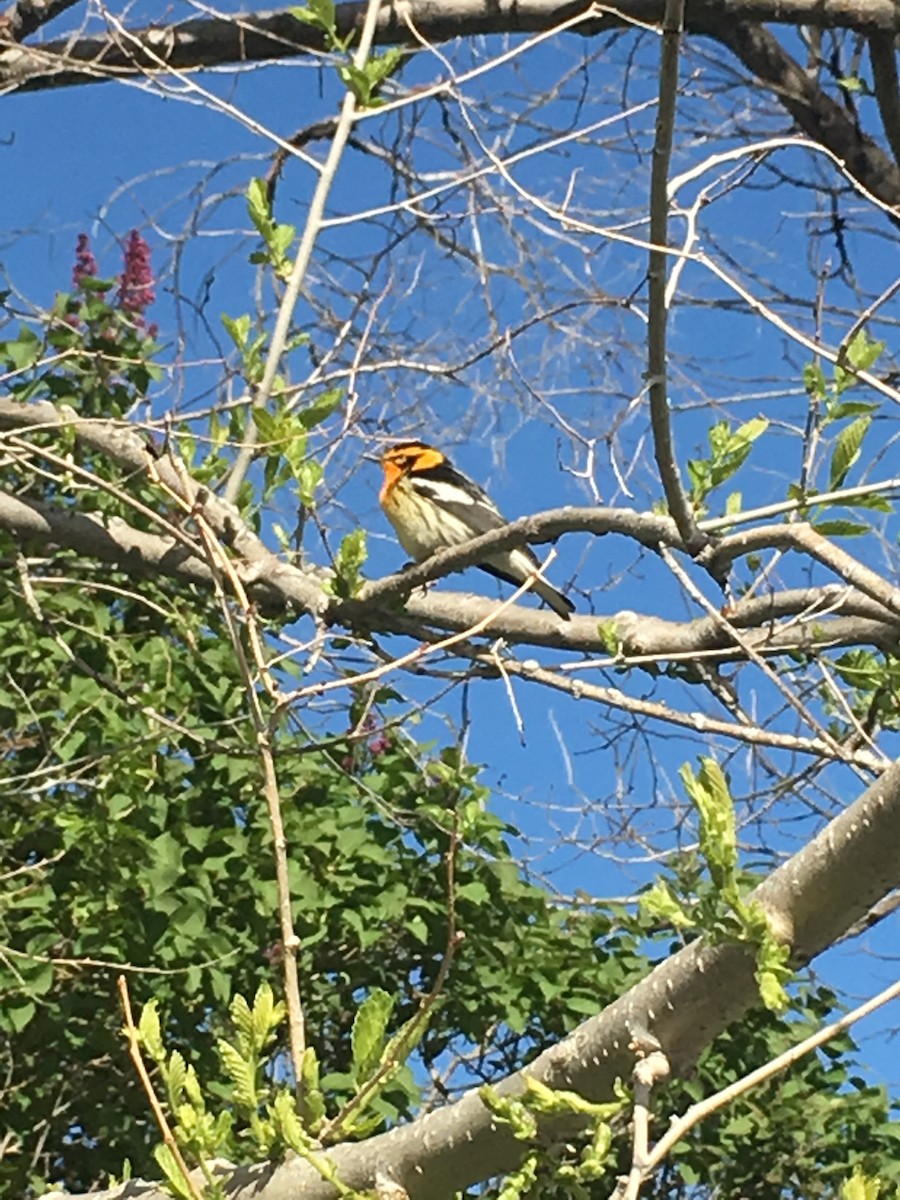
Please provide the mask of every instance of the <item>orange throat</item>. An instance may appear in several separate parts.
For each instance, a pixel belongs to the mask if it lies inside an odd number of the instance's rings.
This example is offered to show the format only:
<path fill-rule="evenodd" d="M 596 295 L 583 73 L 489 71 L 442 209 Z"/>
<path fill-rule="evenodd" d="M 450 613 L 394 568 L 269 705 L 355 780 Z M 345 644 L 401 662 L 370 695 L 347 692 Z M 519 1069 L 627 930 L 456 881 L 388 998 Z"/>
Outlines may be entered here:
<path fill-rule="evenodd" d="M 379 495 L 379 501 L 383 507 L 391 504 L 391 494 L 395 486 L 404 473 L 397 464 L 388 459 L 383 461 L 384 479 Z"/>

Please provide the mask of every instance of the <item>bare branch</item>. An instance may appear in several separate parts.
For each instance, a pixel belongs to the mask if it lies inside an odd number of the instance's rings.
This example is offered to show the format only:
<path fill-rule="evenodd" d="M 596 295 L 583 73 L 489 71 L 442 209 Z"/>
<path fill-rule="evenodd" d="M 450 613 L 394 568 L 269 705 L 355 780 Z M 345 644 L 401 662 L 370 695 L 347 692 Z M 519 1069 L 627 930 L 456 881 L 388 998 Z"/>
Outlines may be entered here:
<path fill-rule="evenodd" d="M 900 164 L 900 82 L 897 70 L 895 36 L 878 31 L 869 35 L 868 44 L 873 75 L 874 89 L 883 127 L 896 164 Z"/>
<path fill-rule="evenodd" d="M 735 558 L 767 548 L 791 549 L 807 554 L 829 568 L 853 586 L 895 615 L 900 615 L 900 590 L 838 546 L 820 534 L 808 523 L 794 523 L 763 527 L 728 537 L 711 549 L 708 565 L 714 574 L 725 569 Z"/>
<path fill-rule="evenodd" d="M 264 713 L 257 685 L 257 674 L 268 680 L 268 667 L 264 658 L 255 615 L 246 593 L 227 555 L 200 514 L 195 517 L 214 579 L 216 594 L 243 682 L 263 774 L 263 786 L 272 838 L 272 850 L 275 867 L 283 961 L 283 974 L 288 1015 L 289 1046 L 297 1095 L 302 1099 L 304 1057 L 306 1046 L 305 1018 L 299 982 L 298 953 L 301 944 L 294 927 L 288 849 L 284 828 L 280 793 L 272 742 L 272 728 Z M 249 641 L 255 655 L 256 673 L 252 670 L 246 654 L 239 625 L 226 594 L 226 580 L 241 607 Z"/>
<path fill-rule="evenodd" d="M 698 532 L 696 517 L 683 487 L 672 432 L 668 392 L 667 338 L 668 304 L 667 298 L 668 180 L 675 120 L 680 44 L 684 14 L 684 0 L 666 0 L 659 73 L 659 96 L 651 170 L 648 287 L 648 390 L 654 453 L 668 507 L 686 547 L 692 552 L 701 549 L 705 540 Z"/>
<path fill-rule="evenodd" d="M 263 407 L 267 404 L 281 364 L 294 312 L 322 226 L 326 203 L 351 131 L 357 108 L 356 96 L 348 83 L 331 143 L 314 191 L 292 269 L 279 308 L 261 379 L 253 402 Z M 243 445 L 229 474 L 223 497 L 229 504 L 234 502 L 253 459 L 257 428 L 252 419 L 252 413 L 248 413 Z M 369 0 L 359 42 L 353 54 L 353 63 L 356 69 L 362 69 L 371 50 L 381 0 Z"/>
<path fill-rule="evenodd" d="M 629 696 L 618 689 L 587 683 L 580 679 L 566 678 L 556 671 L 541 667 L 536 662 L 520 662 L 506 658 L 503 666 L 511 675 L 558 690 L 578 699 L 592 700 L 612 709 L 648 718 L 703 734 L 721 736 L 750 745 L 765 746 L 790 752 L 810 754 L 817 758 L 851 763 L 866 771 L 878 773 L 884 769 L 885 763 L 882 756 L 863 750 L 850 751 L 840 747 L 831 739 L 801 737 L 763 729 L 753 724 L 739 724 L 710 717 L 700 712 L 685 712 L 674 709 L 665 703 Z M 489 654 L 472 655 L 487 666 L 493 662 Z"/>
<path fill-rule="evenodd" d="M 900 997 L 900 980 L 886 988 L 836 1021 L 829 1024 L 760 1067 L 717 1093 L 694 1105 L 681 1117 L 673 1120 L 671 1127 L 655 1146 L 643 1163 L 642 1179 L 646 1179 L 685 1135 L 701 1121 L 758 1085 L 787 1069 L 806 1055 L 836 1037 L 879 1008 Z"/>
<path fill-rule="evenodd" d="M 288 59 L 307 52 L 320 53 L 326 49 L 320 32 L 297 21 L 287 10 L 221 17 L 200 17 L 173 24 L 135 27 L 126 45 L 117 34 L 61 39 L 36 47 L 9 47 L 0 53 L 0 89 L 28 90 L 67 86 L 156 72 L 162 67 L 184 71 L 207 67 Z M 405 5 L 384 5 L 374 35 L 374 44 L 409 44 L 408 15 L 422 39 L 435 44 L 455 38 L 492 34 L 535 33 L 546 31 L 583 14 L 578 30 L 589 37 L 629 24 L 662 25 L 664 0 L 625 0 L 614 8 L 568 0 L 501 0 L 487 6 L 479 0 L 411 0 Z M 750 20 L 803 26 L 852 28 L 861 25 L 891 33 L 900 32 L 900 14 L 891 0 L 744 0 L 698 0 L 687 8 L 686 31 L 712 34 L 715 28 Z M 367 6 L 366 0 L 352 0 L 336 8 L 337 29 L 340 37 L 362 27 Z"/>
<path fill-rule="evenodd" d="M 365 586 L 364 601 L 342 602 L 326 595 L 311 576 L 267 551 L 267 558 L 236 564 L 237 573 L 256 605 L 271 614 L 289 608 L 320 613 L 328 622 L 420 637 L 434 628 L 465 634 L 489 621 L 492 633 L 508 642 L 608 654 L 610 635 L 615 638 L 619 651 L 609 664 L 625 665 L 705 655 L 719 662 L 745 657 L 719 623 L 708 618 L 685 622 L 669 621 L 654 614 L 624 611 L 603 616 L 576 616 L 562 624 L 553 614 L 519 606 L 505 607 L 485 598 L 453 592 L 412 593 L 399 611 L 390 602 L 409 586 L 404 576 L 392 576 Z M 198 546 L 134 528 L 123 520 L 66 510 L 36 499 L 0 495 L 0 525 L 18 540 L 56 545 L 136 575 L 161 575 L 212 588 L 212 573 Z M 759 654 L 863 644 L 893 650 L 900 624 L 888 609 L 854 588 L 831 585 L 820 588 L 796 589 L 741 601 L 729 611 L 729 623 L 740 630 L 758 630 L 749 641 Z M 602 527 L 603 512 L 622 514 L 621 524 L 609 528 L 627 536 L 649 536 L 659 521 L 672 528 L 667 519 L 623 510 L 584 510 Z M 523 525 L 541 531 L 545 515 L 555 532 L 562 513 L 578 514 L 579 510 L 561 510 L 528 518 L 498 532 L 501 537 Z M 440 571 L 425 563 L 428 577 Z M 525 539 L 516 535 L 509 544 L 523 544 Z M 459 550 L 448 552 L 458 562 Z"/>
<path fill-rule="evenodd" d="M 127 980 L 123 974 L 116 980 L 125 1021 L 125 1031 L 129 1048 L 129 1054 L 147 1097 L 164 1142 L 175 1163 L 187 1190 L 192 1200 L 202 1200 L 202 1196 L 190 1173 L 151 1080 L 143 1059 L 140 1034 L 134 1022 Z"/>
<path fill-rule="evenodd" d="M 22 41 L 64 12 L 78 4 L 82 0 L 16 0 L 0 17 L 0 45 L 2 45 L 2 35 L 8 32 L 13 41 Z"/>
<path fill-rule="evenodd" d="M 79 441 L 108 457 L 126 470 L 144 478 L 156 477 L 174 495 L 179 497 L 186 509 L 200 508 L 220 539 L 233 548 L 249 569 L 263 571 L 271 578 L 278 574 L 289 585 L 294 600 L 301 609 L 314 613 L 323 612 L 329 602 L 319 583 L 310 576 L 278 559 L 248 527 L 234 507 L 220 500 L 181 470 L 176 469 L 173 460 L 151 453 L 149 439 L 142 438 L 131 423 L 81 418 L 71 407 L 38 401 L 27 405 L 0 397 L 0 430 L 62 430 L 70 427 Z M 77 532 L 83 537 L 89 533 L 89 527 L 80 524 Z M 132 548 L 138 552 L 138 542 L 132 541 Z M 47 519 L 46 508 L 41 516 Z"/>
<path fill-rule="evenodd" d="M 804 132 L 827 148 L 846 164 L 847 170 L 871 193 L 891 209 L 900 205 L 900 167 L 869 137 L 862 133 L 848 112 L 819 87 L 814 77 L 788 54 L 769 30 L 740 18 L 741 14 L 733 9 L 731 16 L 724 15 L 705 26 L 705 31 L 732 51 L 778 99 Z"/>

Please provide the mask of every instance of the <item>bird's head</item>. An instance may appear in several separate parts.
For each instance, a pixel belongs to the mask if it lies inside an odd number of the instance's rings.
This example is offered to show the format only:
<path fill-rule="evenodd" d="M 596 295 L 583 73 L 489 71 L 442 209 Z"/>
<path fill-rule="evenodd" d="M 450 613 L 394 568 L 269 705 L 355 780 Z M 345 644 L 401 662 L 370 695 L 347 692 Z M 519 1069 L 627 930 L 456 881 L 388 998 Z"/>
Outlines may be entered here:
<path fill-rule="evenodd" d="M 446 456 L 439 450 L 419 441 L 403 441 L 395 444 L 384 450 L 380 457 L 381 464 L 387 477 L 394 478 L 435 468 L 447 462 Z"/>

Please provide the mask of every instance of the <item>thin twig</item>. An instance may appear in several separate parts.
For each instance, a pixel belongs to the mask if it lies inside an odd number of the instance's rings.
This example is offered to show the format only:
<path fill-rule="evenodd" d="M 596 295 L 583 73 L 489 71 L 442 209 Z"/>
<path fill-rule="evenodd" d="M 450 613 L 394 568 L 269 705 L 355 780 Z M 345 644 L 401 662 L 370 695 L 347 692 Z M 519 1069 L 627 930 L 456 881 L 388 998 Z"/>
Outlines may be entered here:
<path fill-rule="evenodd" d="M 663 546 L 659 553 L 669 569 L 685 590 L 714 622 L 718 624 L 744 653 L 749 661 L 756 666 L 783 697 L 789 707 L 795 711 L 802 722 L 810 728 L 818 740 L 830 748 L 832 757 L 840 762 L 844 749 L 814 717 L 787 685 L 782 678 L 754 648 L 735 626 L 716 608 L 693 582 L 671 552 Z M 889 761 L 885 755 L 883 766 L 887 766 Z"/>
<path fill-rule="evenodd" d="M 803 521 L 772 526 L 765 526 L 726 538 L 713 549 L 707 565 L 716 573 L 722 570 L 735 559 L 765 549 L 791 549 L 809 556 L 830 569 L 859 591 L 882 606 L 895 616 L 900 616 L 900 590 L 847 552 L 820 534 L 810 525 Z"/>
<path fill-rule="evenodd" d="M 877 297 L 863 310 L 845 335 L 838 349 L 836 365 L 845 370 L 853 370 L 847 360 L 847 353 L 851 344 L 861 330 L 868 324 L 879 308 L 893 298 L 900 289 L 900 276 Z"/>
<path fill-rule="evenodd" d="M 445 651 L 485 631 L 530 588 L 536 579 L 541 578 L 554 557 L 555 552 L 551 551 L 544 563 L 534 570 L 530 576 L 508 597 L 477 622 L 456 633 L 416 649 L 397 659 L 392 659 L 369 671 L 312 685 L 285 695 L 285 703 L 320 695 L 333 690 L 346 687 L 357 688 L 360 684 L 373 682 L 412 663 L 423 660 L 426 656 Z"/>
<path fill-rule="evenodd" d="M 649 1152 L 650 1102 L 653 1087 L 667 1079 L 670 1073 L 669 1061 L 657 1044 L 655 1048 L 646 1048 L 638 1043 L 635 1047 L 637 1059 L 633 1073 L 634 1097 L 632 1120 L 632 1167 L 624 1187 L 617 1188 L 614 1195 L 618 1199 L 621 1194 L 622 1200 L 638 1200 L 641 1185 L 645 1178 L 646 1164 Z"/>
<path fill-rule="evenodd" d="M 806 496 L 701 521 L 698 527 L 705 532 L 712 533 L 755 521 L 832 504 L 846 504 L 851 501 L 872 495 L 900 490 L 900 478 L 895 477 L 884 481 L 826 492 L 810 494 Z M 900 290 L 900 278 L 891 288 Z M 845 341 L 852 340 L 853 329 Z"/>
<path fill-rule="evenodd" d="M 676 105 L 680 44 L 684 13 L 684 0 L 666 0 L 663 23 L 659 78 L 659 99 L 651 170 L 648 287 L 648 390 L 654 453 L 669 510 L 687 547 L 693 550 L 703 545 L 704 540 L 698 531 L 695 515 L 683 486 L 676 458 L 668 396 L 667 349 L 667 300 L 666 293 L 668 222 L 668 176 L 672 147 Z"/>
<path fill-rule="evenodd" d="M 152 1083 L 141 1053 L 139 1032 L 134 1022 L 126 977 L 121 974 L 116 981 L 125 1020 L 125 1031 L 129 1047 L 129 1055 L 144 1089 L 165 1144 L 172 1156 L 183 1178 L 193 1200 L 203 1200 L 202 1194 L 195 1182 L 182 1155 Z"/>
<path fill-rule="evenodd" d="M 223 579 L 227 579 L 243 612 L 248 628 L 252 626 L 251 643 L 258 646 L 258 633 L 255 629 L 255 612 L 235 571 L 202 514 L 196 512 L 195 519 L 213 576 L 215 590 L 241 673 L 253 723 L 257 747 L 263 769 L 264 792 L 272 835 L 283 958 L 283 970 L 288 1019 L 290 1053 L 298 1097 L 302 1089 L 303 1065 L 306 1043 L 304 1014 L 300 991 L 297 958 L 300 942 L 294 928 L 287 847 L 281 810 L 280 795 L 272 747 L 270 726 L 264 713 L 234 615 L 223 585 Z M 264 665 L 259 673 L 265 678 L 267 674 Z"/>
<path fill-rule="evenodd" d="M 465 940 L 465 933 L 456 928 L 456 858 L 459 846 L 458 815 L 454 813 L 449 846 L 446 854 L 448 901 L 447 935 L 443 957 L 432 988 L 421 1000 L 417 1011 L 386 1051 L 378 1068 L 341 1110 L 320 1132 L 320 1140 L 333 1140 L 346 1125 L 350 1116 L 359 1111 L 377 1090 L 387 1074 L 404 1061 L 418 1040 L 422 1029 L 442 992 L 458 947 Z"/>
<path fill-rule="evenodd" d="M 645 1178 L 660 1164 L 674 1147 L 694 1126 L 716 1111 L 758 1085 L 791 1066 L 806 1055 L 845 1031 L 858 1021 L 900 996 L 900 981 L 896 981 L 877 995 L 838 1020 L 825 1027 L 754 1071 L 705 1100 L 691 1106 L 683 1116 L 673 1121 L 671 1127 L 655 1146 L 646 1161 Z"/>
<path fill-rule="evenodd" d="M 303 1008 L 300 994 L 297 955 L 300 943 L 293 926 L 288 860 L 270 732 L 254 683 L 254 678 L 223 583 L 227 579 L 245 615 L 260 677 L 264 680 L 270 695 L 274 695 L 255 622 L 255 611 L 237 574 L 200 507 L 204 496 L 200 491 L 192 514 L 211 573 L 214 589 L 229 634 L 245 687 L 264 776 L 264 790 L 272 833 L 283 957 L 283 969 L 288 1018 L 290 1052 L 298 1096 L 302 1085 L 302 1067 L 306 1044 Z M 186 469 L 180 459 L 172 455 L 172 465 L 184 496 L 191 495 Z M 186 501 L 155 472 L 154 481 L 179 505 L 186 507 Z"/>
<path fill-rule="evenodd" d="M 347 86 L 333 138 L 310 202 L 307 218 L 294 263 L 279 309 L 262 377 L 253 400 L 255 406 L 266 406 L 279 370 L 294 313 L 309 266 L 313 250 L 321 229 L 326 202 L 353 125 L 357 103 L 353 89 Z M 231 471 L 223 494 L 225 501 L 234 502 L 253 459 L 257 433 L 251 416 L 248 421 L 242 447 Z M 359 43 L 353 56 L 353 65 L 358 69 L 364 68 L 373 43 L 381 0 L 369 0 Z"/>
<path fill-rule="evenodd" d="M 619 690 L 561 676 L 555 671 L 540 666 L 532 660 L 520 661 L 508 657 L 503 664 L 508 673 L 559 691 L 578 699 L 590 700 L 623 712 L 656 720 L 690 730 L 696 734 L 718 735 L 751 745 L 763 746 L 853 764 L 879 775 L 886 768 L 883 759 L 861 749 L 848 753 L 819 738 L 806 738 L 720 720 L 699 712 L 687 712 L 673 708 L 666 704 L 629 696 Z M 467 655 L 477 662 L 494 668 L 493 656 L 460 648 L 458 653 Z"/>

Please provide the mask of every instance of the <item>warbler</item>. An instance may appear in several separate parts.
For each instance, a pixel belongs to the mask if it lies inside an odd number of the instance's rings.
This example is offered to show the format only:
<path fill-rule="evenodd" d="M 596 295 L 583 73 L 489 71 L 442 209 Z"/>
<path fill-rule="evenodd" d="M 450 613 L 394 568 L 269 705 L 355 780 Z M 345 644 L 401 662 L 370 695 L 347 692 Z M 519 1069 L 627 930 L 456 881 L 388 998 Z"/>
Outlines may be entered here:
<path fill-rule="evenodd" d="M 507 522 L 488 495 L 478 484 L 456 469 L 441 451 L 420 441 L 404 441 L 390 447 L 380 456 L 385 478 L 378 499 L 404 550 L 418 563 L 444 548 L 460 545 L 491 530 L 504 526 Z M 493 576 L 516 585 L 523 584 L 541 563 L 528 546 L 488 556 L 477 566 Z M 529 586 L 562 618 L 568 620 L 575 605 L 539 576 Z"/>

